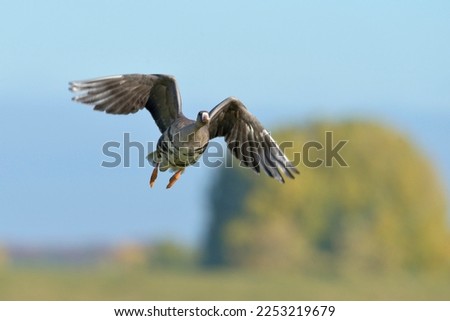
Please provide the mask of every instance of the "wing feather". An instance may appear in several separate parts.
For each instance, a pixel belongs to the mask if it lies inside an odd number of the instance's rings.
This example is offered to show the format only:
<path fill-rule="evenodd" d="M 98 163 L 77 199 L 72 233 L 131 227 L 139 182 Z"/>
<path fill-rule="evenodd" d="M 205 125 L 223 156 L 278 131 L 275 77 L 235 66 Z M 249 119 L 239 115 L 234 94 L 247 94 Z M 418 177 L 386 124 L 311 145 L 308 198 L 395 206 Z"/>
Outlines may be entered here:
<path fill-rule="evenodd" d="M 94 110 L 103 111 L 110 114 L 126 114 L 135 113 L 145 107 L 150 112 L 161 132 L 164 132 L 173 122 L 176 119 L 182 115 L 181 104 L 181 100 L 175 79 L 173 76 L 157 74 L 146 75 L 136 74 L 129 74 L 104 77 L 82 81 L 69 82 L 69 90 L 75 93 L 73 100 L 82 103 L 94 106 Z"/>
<path fill-rule="evenodd" d="M 299 172 L 287 158 L 280 148 L 267 131 L 255 117 L 247 111 L 246 107 L 240 101 L 233 97 L 229 97 L 212 109 L 210 113 L 210 120 L 209 129 L 210 139 L 217 137 L 224 137 L 229 149 L 231 150 L 234 156 L 240 160 L 243 166 L 252 168 L 255 172 L 259 173 L 262 169 L 268 176 L 272 177 L 281 182 L 284 183 L 282 172 L 288 177 L 293 179 L 295 174 L 299 174 Z"/>

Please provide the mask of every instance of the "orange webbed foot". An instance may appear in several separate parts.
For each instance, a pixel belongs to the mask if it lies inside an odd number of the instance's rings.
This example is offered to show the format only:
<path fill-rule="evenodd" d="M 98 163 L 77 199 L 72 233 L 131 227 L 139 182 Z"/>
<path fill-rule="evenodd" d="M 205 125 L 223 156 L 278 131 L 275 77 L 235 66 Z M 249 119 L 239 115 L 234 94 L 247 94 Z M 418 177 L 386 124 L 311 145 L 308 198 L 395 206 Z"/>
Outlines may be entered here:
<path fill-rule="evenodd" d="M 152 173 L 149 184 L 151 188 L 152 188 L 156 180 L 158 175 L 159 165 L 160 164 L 156 164 L 156 165 Z"/>
<path fill-rule="evenodd" d="M 167 189 L 171 188 L 180 177 L 184 170 L 185 169 L 181 169 L 179 170 L 171 177 L 167 186 L 166 187 Z"/>

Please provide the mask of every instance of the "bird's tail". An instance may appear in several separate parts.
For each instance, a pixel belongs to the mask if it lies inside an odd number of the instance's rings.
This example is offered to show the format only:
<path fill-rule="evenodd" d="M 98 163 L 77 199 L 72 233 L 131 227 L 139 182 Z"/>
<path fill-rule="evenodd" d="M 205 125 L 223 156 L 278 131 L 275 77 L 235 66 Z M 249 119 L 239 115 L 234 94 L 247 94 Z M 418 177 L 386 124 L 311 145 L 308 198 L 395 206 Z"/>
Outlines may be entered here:
<path fill-rule="evenodd" d="M 165 172 L 169 169 L 172 171 L 178 170 L 179 168 L 171 166 L 165 158 L 160 156 L 158 152 L 154 151 L 150 153 L 146 157 L 148 161 L 153 167 L 156 167 L 158 163 L 158 167 L 161 172 Z"/>
<path fill-rule="evenodd" d="M 154 152 L 149 153 L 146 158 L 147 158 L 148 162 L 154 167 L 156 167 L 156 166 L 160 161 L 156 152 L 157 151 L 152 151 Z"/>

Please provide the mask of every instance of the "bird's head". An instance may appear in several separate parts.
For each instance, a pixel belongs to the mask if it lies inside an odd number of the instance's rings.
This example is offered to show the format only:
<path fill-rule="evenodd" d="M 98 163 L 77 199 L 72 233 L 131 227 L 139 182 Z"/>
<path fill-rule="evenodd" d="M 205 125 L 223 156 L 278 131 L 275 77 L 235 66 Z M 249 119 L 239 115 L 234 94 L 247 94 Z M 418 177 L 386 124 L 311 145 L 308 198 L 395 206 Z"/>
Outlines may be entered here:
<path fill-rule="evenodd" d="M 203 126 L 209 123 L 210 117 L 208 112 L 206 111 L 200 111 L 197 116 L 197 117 L 196 121 L 198 125 Z"/>

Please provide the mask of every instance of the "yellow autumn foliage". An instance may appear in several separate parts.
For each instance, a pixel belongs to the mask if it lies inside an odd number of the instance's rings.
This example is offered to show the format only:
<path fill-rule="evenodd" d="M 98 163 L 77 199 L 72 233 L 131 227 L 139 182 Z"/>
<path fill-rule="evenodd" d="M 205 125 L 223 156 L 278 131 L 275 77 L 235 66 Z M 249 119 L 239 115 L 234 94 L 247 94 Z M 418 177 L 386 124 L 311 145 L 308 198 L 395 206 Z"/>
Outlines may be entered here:
<path fill-rule="evenodd" d="M 274 133 L 274 137 L 281 146 L 288 146 L 291 139 L 293 147 L 285 149 L 287 156 L 296 162 L 301 173 L 294 181 L 287 179 L 286 184 L 280 184 L 264 175 L 255 175 L 251 170 L 238 167 L 221 169 L 212 187 L 212 216 L 203 261 L 207 265 L 247 267 L 345 271 L 445 270 L 449 270 L 450 244 L 448 224 L 446 220 L 446 200 L 438 175 L 425 154 L 405 135 L 385 126 L 369 122 L 346 121 L 316 123 L 305 126 L 292 127 Z M 348 141 L 340 150 L 339 154 L 348 166 L 342 166 L 337 159 L 330 159 L 330 154 L 339 141 Z M 324 160 L 320 166 L 304 166 L 318 160 Z M 314 142 L 313 147 L 307 150 L 308 142 Z"/>

